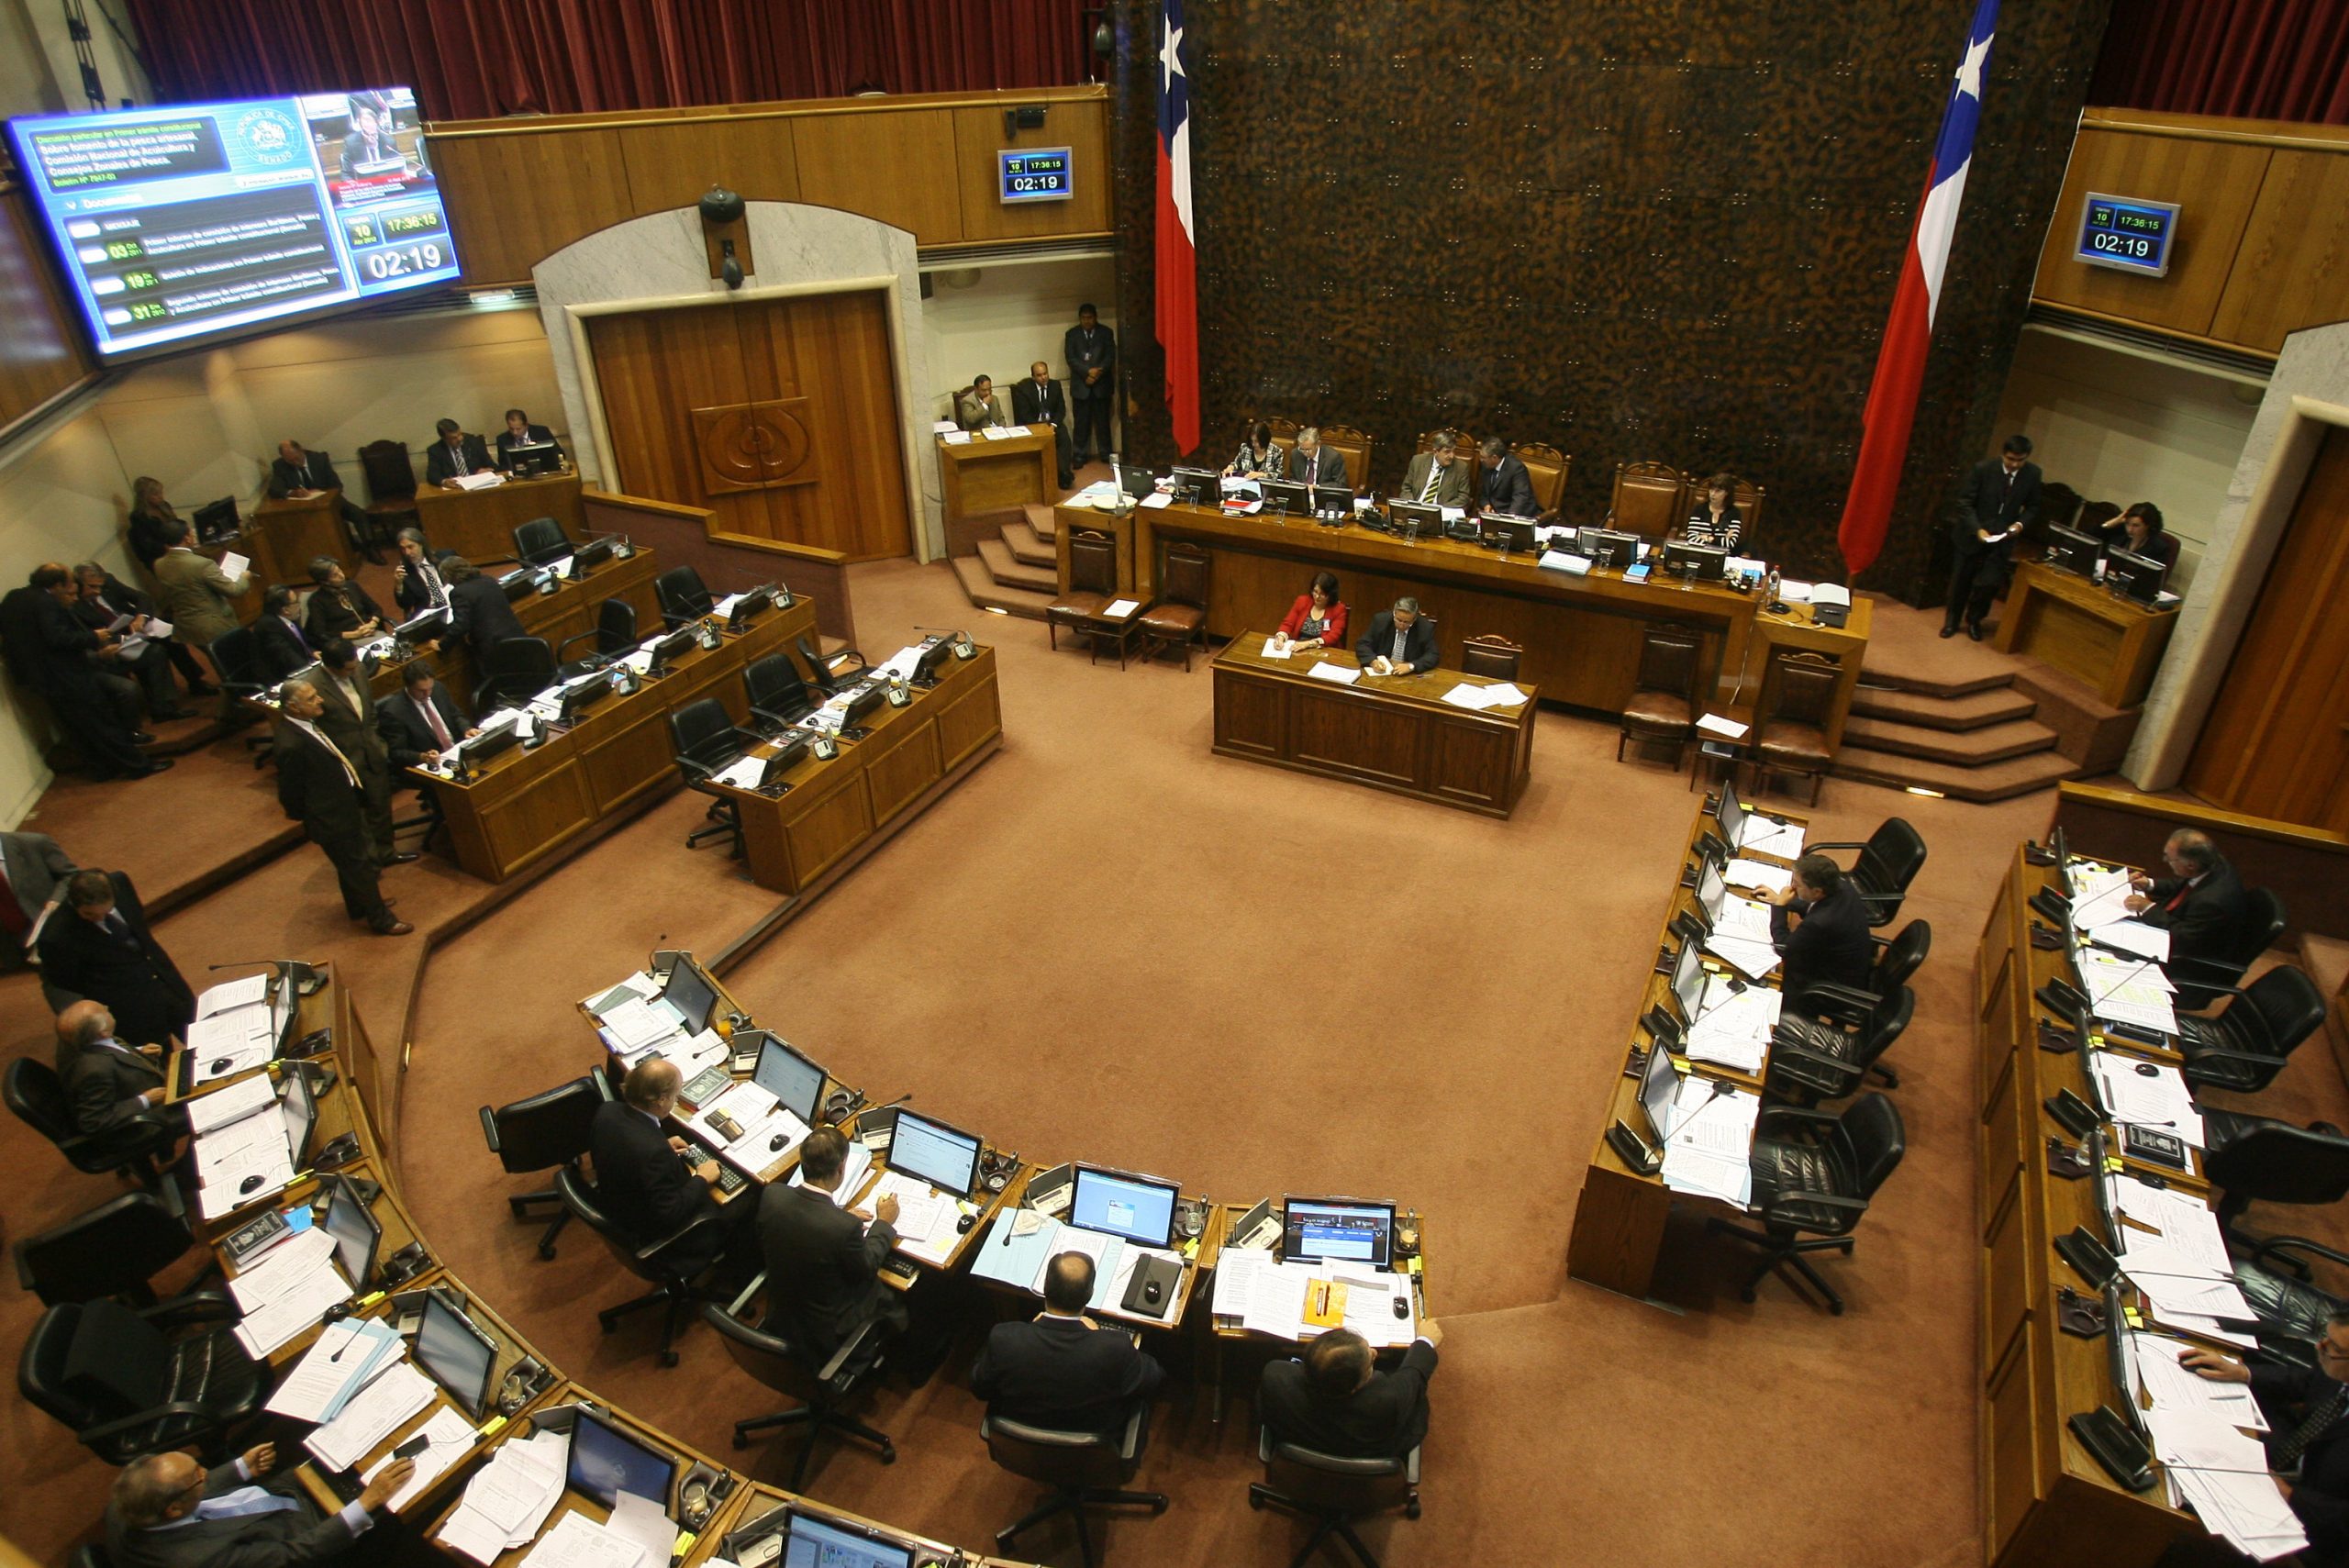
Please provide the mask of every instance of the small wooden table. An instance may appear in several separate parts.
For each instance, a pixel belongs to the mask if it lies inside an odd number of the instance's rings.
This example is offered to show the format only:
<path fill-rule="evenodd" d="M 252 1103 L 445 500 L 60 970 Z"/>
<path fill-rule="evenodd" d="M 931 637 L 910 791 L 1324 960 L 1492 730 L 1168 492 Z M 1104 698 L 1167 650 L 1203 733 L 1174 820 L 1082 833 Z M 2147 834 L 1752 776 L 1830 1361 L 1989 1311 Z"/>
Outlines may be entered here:
<path fill-rule="evenodd" d="M 428 484 L 419 484 L 416 493 L 417 522 L 434 549 L 451 550 L 476 562 L 514 557 L 513 528 L 543 516 L 555 517 L 570 539 L 581 541 L 584 533 L 581 498 L 581 479 L 574 469 L 544 477 L 515 480 L 474 490 Z"/>
<path fill-rule="evenodd" d="M 1056 439 L 1051 425 L 1011 428 L 1022 433 L 990 440 L 984 431 L 970 432 L 968 441 L 951 441 L 941 435 L 936 442 L 944 516 L 949 522 L 978 514 L 1018 508 L 1029 503 L 1049 504 L 1058 495 Z"/>
<path fill-rule="evenodd" d="M 2081 576 L 2032 561 L 2017 568 L 1993 643 L 1999 651 L 2028 655 L 2081 679 L 2114 707 L 2133 708 L 2143 702 L 2177 619 L 2177 606 L 2149 609 Z"/>

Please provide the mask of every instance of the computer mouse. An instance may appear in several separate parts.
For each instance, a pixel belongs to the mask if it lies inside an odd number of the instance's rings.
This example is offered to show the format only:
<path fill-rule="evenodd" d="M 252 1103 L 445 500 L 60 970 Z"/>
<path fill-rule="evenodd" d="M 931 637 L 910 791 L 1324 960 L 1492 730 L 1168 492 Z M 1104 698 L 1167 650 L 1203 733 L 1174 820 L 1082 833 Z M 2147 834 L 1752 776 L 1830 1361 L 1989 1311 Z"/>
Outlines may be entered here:
<path fill-rule="evenodd" d="M 247 1176 L 239 1184 L 239 1195 L 252 1192 L 263 1184 L 264 1176 L 259 1173 Z"/>
<path fill-rule="evenodd" d="M 1145 1302 L 1153 1306 L 1159 1303 L 1163 1294 L 1163 1283 L 1155 1278 L 1145 1282 L 1144 1292 Z"/>
<path fill-rule="evenodd" d="M 975 1214 L 964 1213 L 958 1217 L 955 1229 L 959 1234 L 967 1233 L 974 1227 L 977 1218 Z"/>
<path fill-rule="evenodd" d="M 228 1072 L 233 1064 L 233 1057 L 221 1057 L 211 1062 L 207 1071 L 214 1075 Z"/>
<path fill-rule="evenodd" d="M 1406 1297 L 1397 1296 L 1392 1302 L 1394 1316 L 1398 1318 L 1407 1318 L 1410 1316 L 1409 1303 Z"/>
<path fill-rule="evenodd" d="M 2156 1064 L 2150 1062 L 2140 1062 L 2135 1070 L 2139 1074 L 2148 1076 L 2157 1076 L 2160 1071 Z"/>
<path fill-rule="evenodd" d="M 771 1140 L 767 1147 L 770 1152 L 778 1152 L 785 1149 L 789 1140 L 788 1132 L 778 1132 Z"/>

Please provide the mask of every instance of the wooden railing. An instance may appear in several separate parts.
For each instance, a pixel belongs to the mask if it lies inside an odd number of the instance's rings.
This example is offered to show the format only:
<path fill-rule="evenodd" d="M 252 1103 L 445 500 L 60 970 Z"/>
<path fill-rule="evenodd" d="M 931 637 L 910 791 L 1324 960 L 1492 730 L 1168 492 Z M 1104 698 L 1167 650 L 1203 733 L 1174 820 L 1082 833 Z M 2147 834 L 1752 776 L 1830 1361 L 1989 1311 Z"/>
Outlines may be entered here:
<path fill-rule="evenodd" d="M 653 549 L 666 565 L 693 564 L 715 593 L 780 577 L 793 591 L 814 597 L 818 632 L 853 646 L 856 640 L 845 555 L 836 550 L 718 530 L 715 513 L 707 508 L 590 488 L 582 492 L 582 518 L 590 532 L 618 532 Z"/>
<path fill-rule="evenodd" d="M 2078 853 L 2141 865 L 2154 865 L 2168 832 L 2184 826 L 2207 832 L 2247 885 L 2269 887 L 2284 904 L 2288 941 L 2302 931 L 2349 940 L 2349 836 L 2228 811 L 2189 798 L 2147 795 L 2134 791 L 2073 783 L 2060 784 L 2054 824 L 2065 829 L 2069 848 Z"/>

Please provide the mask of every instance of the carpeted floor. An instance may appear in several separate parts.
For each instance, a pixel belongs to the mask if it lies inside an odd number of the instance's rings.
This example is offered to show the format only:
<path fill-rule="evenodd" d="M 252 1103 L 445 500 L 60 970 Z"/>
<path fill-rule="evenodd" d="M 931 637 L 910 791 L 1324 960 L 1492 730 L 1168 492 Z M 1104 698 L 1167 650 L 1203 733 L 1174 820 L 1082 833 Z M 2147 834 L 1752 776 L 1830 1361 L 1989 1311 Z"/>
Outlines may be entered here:
<path fill-rule="evenodd" d="M 1564 1237 L 1697 797 L 1660 764 L 1614 763 L 1612 726 L 1543 713 L 1528 798 L 1508 824 L 1210 755 L 1208 671 L 1091 666 L 1026 623 L 971 613 L 945 570 L 888 562 L 857 570 L 858 625 L 877 657 L 920 626 L 964 624 L 1000 651 L 1005 750 L 729 977 L 737 995 L 837 1074 L 1043 1159 L 1081 1157 L 1174 1176 L 1227 1200 L 1314 1189 L 1391 1195 L 1426 1212 L 1430 1303 L 1449 1331 L 1426 1456 L 1425 1518 L 1369 1527 L 1390 1563 L 1782 1562 L 1934 1568 L 1976 1557 L 1974 1148 L 1970 1015 L 1972 948 L 2015 840 L 2044 828 L 2049 796 L 1981 808 L 1829 781 L 1812 838 L 1857 839 L 1893 811 L 1914 820 L 1933 850 L 1905 911 L 1936 927 L 1915 1025 L 1894 1051 L 1911 1152 L 1867 1217 L 1855 1258 L 1828 1264 L 1852 1303 L 1841 1319 L 1812 1311 L 1773 1283 L 1751 1307 L 1735 1298 L 1739 1255 L 1690 1230 L 1671 1240 L 1663 1306 L 1629 1301 L 1564 1278 Z M 594 1047 L 572 1003 L 662 945 L 717 946 L 773 903 L 714 851 L 683 848 L 699 806 L 678 798 L 618 831 L 434 951 L 417 1000 L 404 1106 L 404 1188 L 442 1258 L 574 1377 L 685 1440 L 773 1481 L 788 1461 L 772 1443 L 736 1456 L 728 1426 L 775 1404 L 697 1329 L 673 1372 L 653 1363 L 649 1322 L 598 1335 L 592 1310 L 635 1293 L 592 1239 L 572 1229 L 551 1264 L 507 1218 L 473 1113 L 583 1071 Z M 923 1389 L 884 1388 L 872 1415 L 900 1445 L 894 1467 L 853 1448 L 829 1451 L 809 1484 L 817 1496 L 977 1549 L 1031 1499 L 985 1458 L 965 1379 L 968 1345 Z M 1231 1413 L 1212 1426 L 1196 1359 L 1185 1346 L 1139 1482 L 1174 1496 L 1168 1515 L 1110 1527 L 1116 1562 L 1200 1565 L 1286 1562 L 1299 1527 L 1247 1508 L 1249 1365 L 1230 1367 Z M 323 861 L 305 846 L 164 925 L 182 966 L 279 951 L 329 951 L 352 970 L 377 1039 L 396 1035 L 421 945 L 361 938 L 341 921 Z M 47 1562 L 89 1526 L 108 1477 L 19 1404 L 0 1416 L 0 1451 L 20 1484 L 0 1491 L 0 1529 Z M 22 1234 L 104 1195 L 12 1123 L 0 1131 L 9 1232 Z M 446 922 L 479 904 L 482 890 L 430 861 L 390 873 L 407 918 Z M 13 1050 L 48 1049 L 38 997 L 22 979 L 0 983 L 0 1023 Z M 2295 1063 L 2294 1105 L 2341 1106 L 2339 1075 L 2312 1059 Z M 1822 1484 L 1821 1455 L 1848 1454 L 1855 1440 L 1872 1446 L 1865 1484 Z M 1022 1556 L 1074 1560 L 1066 1528 L 1022 1539 Z M 0 1296 L 0 1339 L 21 1343 L 31 1298 Z"/>

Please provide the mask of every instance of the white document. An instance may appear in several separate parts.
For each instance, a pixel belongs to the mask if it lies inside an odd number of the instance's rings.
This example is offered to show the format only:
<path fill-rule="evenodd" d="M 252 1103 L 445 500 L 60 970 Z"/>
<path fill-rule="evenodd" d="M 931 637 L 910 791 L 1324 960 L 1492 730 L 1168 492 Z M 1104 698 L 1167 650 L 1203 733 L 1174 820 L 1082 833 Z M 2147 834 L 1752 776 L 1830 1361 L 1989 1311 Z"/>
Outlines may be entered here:
<path fill-rule="evenodd" d="M 255 1111 L 276 1103 L 275 1084 L 266 1073 L 255 1073 L 208 1095 L 197 1095 L 184 1102 L 191 1129 L 200 1137 L 250 1116 Z"/>
<path fill-rule="evenodd" d="M 1141 498 L 1138 504 L 1141 509 L 1159 509 L 1170 506 L 1173 502 L 1173 494 L 1168 491 L 1157 491 Z"/>
<path fill-rule="evenodd" d="M 219 565 L 223 573 L 233 581 L 247 575 L 250 563 L 249 558 L 234 551 L 226 551 L 219 559 Z"/>
<path fill-rule="evenodd" d="M 275 1044 L 273 1038 L 264 1038 L 233 1049 L 194 1057 L 190 1077 L 192 1088 L 264 1067 L 274 1057 Z"/>
<path fill-rule="evenodd" d="M 2132 1283 L 2137 1285 L 2158 1312 L 2180 1312 L 2194 1316 L 2249 1320 L 2254 1316 L 2237 1287 L 2230 1281 L 2164 1273 L 2125 1264 Z"/>
<path fill-rule="evenodd" d="M 1247 1330 L 1265 1333 L 1280 1339 L 1294 1340 L 1302 1336 L 1303 1327 L 1301 1319 L 1306 1291 L 1313 1276 L 1311 1269 L 1299 1265 L 1274 1264 L 1263 1269 L 1254 1281 L 1242 1326 Z"/>
<path fill-rule="evenodd" d="M 713 782 L 740 789 L 751 789 L 756 787 L 763 777 L 766 762 L 764 755 L 747 755 L 714 776 Z"/>
<path fill-rule="evenodd" d="M 2071 917 L 2074 928 L 2084 930 L 2100 930 L 2103 927 L 2133 918 L 2126 902 L 2136 894 L 2126 870 L 2075 860 L 2067 867 L 2073 890 Z"/>
<path fill-rule="evenodd" d="M 1443 694 L 1440 700 L 1447 704 L 1474 711 L 1482 711 L 1486 704 L 1486 688 L 1464 682 Z"/>
<path fill-rule="evenodd" d="M 1529 699 L 1527 694 L 1511 682 L 1501 682 L 1485 687 L 1484 706 L 1488 710 L 1503 707 L 1514 707 L 1523 706 Z"/>
<path fill-rule="evenodd" d="M 1122 619 L 1130 617 L 1141 607 L 1140 600 L 1129 598 L 1118 598 L 1099 611 L 1099 617 L 1105 619 Z"/>
<path fill-rule="evenodd" d="M 606 1530 L 636 1543 L 643 1551 L 648 1563 L 662 1564 L 673 1554 L 678 1532 L 677 1526 L 668 1519 L 662 1501 L 623 1491 L 617 1496 L 616 1504 L 605 1527 Z"/>
<path fill-rule="evenodd" d="M 430 1405 L 437 1385 L 405 1359 L 391 1365 L 346 1406 L 338 1418 L 309 1434 L 304 1443 L 328 1470 L 351 1468 L 405 1423 Z"/>
<path fill-rule="evenodd" d="M 1412 1312 L 1409 1276 L 1400 1273 L 1383 1273 L 1365 1267 L 1339 1267 L 1332 1277 L 1347 1286 L 1343 1326 L 1359 1334 L 1375 1349 L 1408 1345 L 1417 1334 L 1416 1318 Z"/>
<path fill-rule="evenodd" d="M 405 1354 L 405 1343 L 392 1328 L 375 1319 L 350 1318 L 326 1327 L 303 1357 L 273 1390 L 266 1409 L 312 1424 L 328 1422 L 366 1381 L 392 1360 Z"/>
<path fill-rule="evenodd" d="M 1270 1252 L 1256 1251 L 1235 1251 L 1227 1246 L 1219 1255 L 1214 1275 L 1211 1316 L 1242 1320 L 1248 1314 L 1257 1283 L 1265 1273 L 1278 1268 Z"/>
<path fill-rule="evenodd" d="M 1707 712 L 1696 721 L 1696 728 L 1700 731 L 1731 740 L 1742 739 L 1749 731 L 1750 726 Z"/>
<path fill-rule="evenodd" d="M 1729 963 L 1748 979 L 1760 979 L 1779 965 L 1779 954 L 1767 938 L 1757 940 L 1749 936 L 1731 933 L 1717 929 L 1704 939 L 1704 950 Z"/>
<path fill-rule="evenodd" d="M 2165 929 L 2148 925 L 2135 918 L 2124 918 L 2100 925 L 2093 933 L 2098 940 L 2122 949 L 2140 957 L 2165 963 L 2171 955 L 2171 933 Z"/>
<path fill-rule="evenodd" d="M 662 1568 L 662 1564 L 651 1562 L 642 1546 L 590 1520 L 584 1514 L 573 1512 L 562 1515 L 523 1561 L 522 1568 Z"/>
<path fill-rule="evenodd" d="M 900 1214 L 892 1228 L 898 1233 L 896 1250 L 934 1265 L 941 1265 L 961 1237 L 955 1227 L 961 1212 L 958 1203 L 920 1179 L 892 1171 L 886 1172 L 857 1206 L 857 1212 L 869 1216 L 884 1195 L 897 1196 Z"/>
<path fill-rule="evenodd" d="M 627 1052 L 644 1050 L 682 1031 L 674 1015 L 639 998 L 621 1002 L 601 1016 L 601 1025 Z"/>
<path fill-rule="evenodd" d="M 1724 881 L 1731 887 L 1752 887 L 1774 892 L 1782 891 L 1791 884 L 1791 868 L 1773 865 L 1743 858 L 1731 860 L 1724 871 Z"/>
<path fill-rule="evenodd" d="M 1781 993 L 1751 984 L 1742 991 L 1727 993 L 1718 1004 L 1706 1008 L 1691 1026 L 1687 1033 L 1692 1051 L 1698 1044 L 1734 1040 L 1765 1041 L 1776 1025 L 1783 1001 Z M 1717 981 L 1708 985 L 1710 992 L 1718 984 Z"/>
<path fill-rule="evenodd" d="M 526 1441 L 511 1440 L 498 1448 L 488 1462 L 469 1482 L 459 1507 L 443 1526 L 438 1538 L 442 1543 L 485 1565 L 506 1550 L 530 1542 L 561 1496 L 566 1473 L 567 1434 L 541 1432 Z"/>
<path fill-rule="evenodd" d="M 2200 1411 L 2228 1425 L 2264 1433 L 2271 1429 L 2246 1385 L 2211 1380 L 2183 1367 L 2177 1358 L 2191 1347 L 2188 1342 L 2162 1335 L 2136 1331 L 2132 1336 L 2135 1364 L 2154 1407 Z"/>
<path fill-rule="evenodd" d="M 494 472 L 488 472 L 454 476 L 445 483 L 450 486 L 467 491 L 473 491 L 492 487 L 505 483 L 504 475 Z"/>
<path fill-rule="evenodd" d="M 427 1450 L 413 1456 L 416 1469 L 409 1481 L 389 1500 L 389 1508 L 395 1513 L 420 1496 L 440 1474 L 468 1456 L 480 1436 L 456 1409 L 443 1406 L 418 1429 L 429 1440 Z M 362 1473 L 363 1480 L 371 1480 L 395 1459 L 389 1451 Z"/>
<path fill-rule="evenodd" d="M 248 1311 L 235 1331 L 238 1340 L 256 1360 L 263 1359 L 318 1323 L 328 1309 L 350 1299 L 351 1286 L 340 1269 L 330 1262 L 299 1278 L 293 1287 L 258 1309 Z"/>
<path fill-rule="evenodd" d="M 1564 572 L 1575 575 L 1583 575 L 1592 571 L 1595 562 L 1590 559 L 1578 554 L 1553 549 L 1543 551 L 1536 561 L 1539 567 Z"/>
<path fill-rule="evenodd" d="M 272 1009 L 265 1004 L 236 1008 L 196 1019 L 185 1033 L 186 1048 L 199 1058 L 241 1054 L 257 1045 L 267 1046 L 273 1042 Z"/>
<path fill-rule="evenodd" d="M 1363 673 L 1357 668 L 1338 665 L 1327 661 L 1319 661 L 1307 673 L 1310 678 L 1350 686 L 1355 684 Z"/>
<path fill-rule="evenodd" d="M 1736 849 L 1790 861 L 1799 857 L 1803 851 L 1804 829 L 1798 824 L 1775 822 L 1750 812 L 1742 822 Z"/>
<path fill-rule="evenodd" d="M 290 1237 L 272 1250 L 261 1261 L 228 1282 L 228 1292 L 241 1312 L 247 1315 L 297 1289 L 306 1276 L 318 1270 L 333 1267 L 334 1242 L 322 1227 L 313 1226 Z"/>
<path fill-rule="evenodd" d="M 270 976 L 263 973 L 212 985 L 197 997 L 196 1018 L 203 1018 L 251 1005 L 267 1002 Z"/>
<path fill-rule="evenodd" d="M 2178 1069 L 2169 1064 L 2143 1062 L 2121 1052 L 2091 1051 L 2091 1062 L 2105 1109 L 2118 1121 L 2172 1132 L 2195 1148 L 2203 1147 L 2204 1133 L 2201 1117 Z"/>
<path fill-rule="evenodd" d="M 1262 657 L 1271 660 L 1288 660 L 1301 644 L 1277 640 L 1276 636 L 1267 636 L 1260 651 Z"/>

